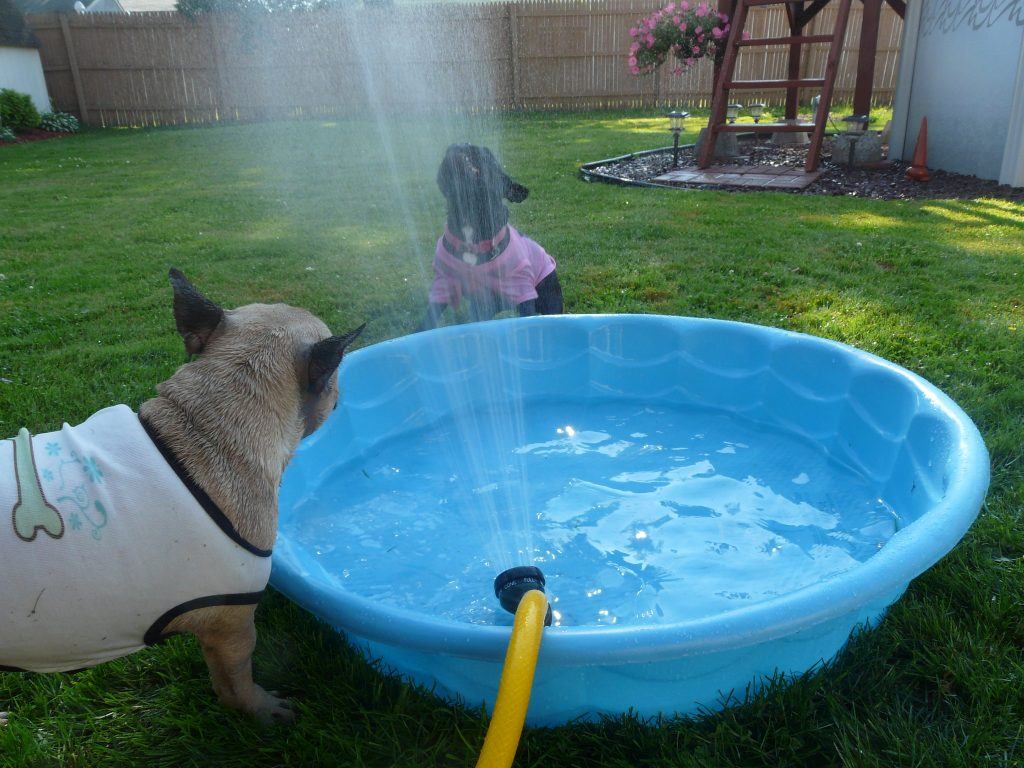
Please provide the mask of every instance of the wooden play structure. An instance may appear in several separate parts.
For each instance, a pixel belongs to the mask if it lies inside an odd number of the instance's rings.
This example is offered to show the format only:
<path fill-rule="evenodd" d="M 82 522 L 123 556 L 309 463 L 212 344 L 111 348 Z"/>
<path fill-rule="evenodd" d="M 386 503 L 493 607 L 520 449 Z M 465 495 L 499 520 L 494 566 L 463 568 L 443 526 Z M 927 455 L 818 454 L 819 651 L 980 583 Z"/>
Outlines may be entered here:
<path fill-rule="evenodd" d="M 705 170 L 712 163 L 716 141 L 722 132 L 750 132 L 751 125 L 729 124 L 725 121 L 731 90 L 786 89 L 785 123 L 760 123 L 758 131 L 787 132 L 806 132 L 812 134 L 804 170 L 814 172 L 819 164 L 821 148 L 847 26 L 852 0 L 834 0 L 839 4 L 832 33 L 825 35 L 804 35 L 805 27 L 831 0 L 720 0 L 719 9 L 732 20 L 724 57 L 715 75 L 715 85 L 707 134 L 698 158 L 698 167 Z M 886 1 L 902 19 L 906 9 L 904 0 L 860 0 L 864 4 L 853 109 L 858 116 L 870 113 L 872 86 L 882 4 Z M 775 80 L 738 81 L 733 79 L 741 50 L 753 46 L 788 46 L 787 78 Z M 749 7 L 784 4 L 790 31 L 788 36 L 743 40 L 744 25 Z M 824 72 L 820 78 L 800 78 L 801 46 L 822 41 L 830 44 Z M 818 88 L 821 96 L 813 123 L 796 123 L 800 88 Z"/>

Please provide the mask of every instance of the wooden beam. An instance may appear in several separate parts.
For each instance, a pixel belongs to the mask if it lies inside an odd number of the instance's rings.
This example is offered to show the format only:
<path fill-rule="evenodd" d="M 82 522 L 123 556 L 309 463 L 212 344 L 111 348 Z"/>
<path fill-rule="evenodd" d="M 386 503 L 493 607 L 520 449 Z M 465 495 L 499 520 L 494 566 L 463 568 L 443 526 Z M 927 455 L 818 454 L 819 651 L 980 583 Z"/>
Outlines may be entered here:
<path fill-rule="evenodd" d="M 787 75 L 790 80 L 800 79 L 800 70 L 802 50 L 800 44 L 791 44 L 788 53 Z M 798 19 L 803 12 L 804 2 L 802 1 L 789 4 L 786 8 L 788 21 L 791 35 L 797 35 L 802 31 L 798 24 Z M 790 120 L 795 120 L 798 114 L 799 100 L 799 88 L 792 87 L 786 90 L 785 119 Z"/>
<path fill-rule="evenodd" d="M 901 19 L 905 18 L 906 10 L 906 3 L 902 0 L 886 0 L 887 4 L 899 15 Z"/>
<path fill-rule="evenodd" d="M 738 0 L 718 0 L 717 6 L 720 13 L 724 13 L 728 18 L 731 25 L 735 22 L 734 18 Z M 716 57 L 713 68 L 712 80 L 712 84 L 718 83 L 724 56 L 722 57 Z M 728 37 L 726 43 L 728 46 Z"/>
<path fill-rule="evenodd" d="M 799 29 L 803 29 L 825 6 L 827 6 L 830 0 L 813 0 L 809 6 L 802 10 L 797 19 L 797 25 Z"/>
<path fill-rule="evenodd" d="M 733 81 L 725 83 L 725 89 L 730 90 L 750 90 L 804 88 L 812 88 L 823 87 L 826 83 L 827 78 L 797 78 L 782 80 L 767 80 Z"/>
<path fill-rule="evenodd" d="M 853 111 L 855 115 L 866 115 L 870 113 L 880 18 L 883 0 L 863 0 L 863 14 L 858 56 L 856 82 L 853 103 Z"/>
<path fill-rule="evenodd" d="M 793 123 L 762 123 L 758 124 L 742 123 L 734 123 L 720 126 L 718 130 L 721 133 L 750 133 L 754 132 L 758 133 L 767 132 L 800 133 L 798 132 L 810 133 L 814 131 L 814 123 L 797 124 Z"/>
<path fill-rule="evenodd" d="M 738 2 L 733 6 L 734 12 L 730 19 L 731 26 L 724 56 L 720 70 L 716 72 L 715 89 L 713 93 L 711 111 L 703 145 L 697 159 L 697 166 L 702 169 L 708 167 L 713 160 L 719 127 L 725 123 L 728 98 L 728 81 L 732 78 L 739 49 L 736 43 L 741 39 L 746 15 L 746 3 Z M 731 0 L 719 0 L 726 3 Z"/>
<path fill-rule="evenodd" d="M 820 159 L 821 148 L 832 98 L 839 63 L 841 56 L 852 0 L 839 0 L 839 5 L 836 15 L 833 40 L 827 56 L 824 81 L 817 113 L 815 117 L 815 126 L 811 137 L 804 170 L 811 173 L 817 169 Z"/>
<path fill-rule="evenodd" d="M 69 27 L 67 14 L 60 14 L 60 25 L 69 63 L 79 111 L 79 118 L 83 125 L 89 125 L 89 119 L 86 100 L 78 66 L 75 48 Z"/>
<path fill-rule="evenodd" d="M 760 46 L 787 45 L 799 45 L 815 43 L 831 42 L 833 36 L 829 35 L 816 35 L 806 36 L 797 34 L 788 36 L 765 38 L 753 38 L 738 41 L 737 45 L 741 47 Z"/>

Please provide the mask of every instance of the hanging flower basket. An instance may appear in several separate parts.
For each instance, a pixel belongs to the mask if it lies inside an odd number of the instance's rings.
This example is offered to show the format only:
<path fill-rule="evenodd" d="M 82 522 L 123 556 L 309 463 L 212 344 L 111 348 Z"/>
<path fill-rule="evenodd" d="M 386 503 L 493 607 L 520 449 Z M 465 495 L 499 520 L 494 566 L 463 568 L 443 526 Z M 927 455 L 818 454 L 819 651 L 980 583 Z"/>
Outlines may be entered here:
<path fill-rule="evenodd" d="M 707 57 L 715 58 L 724 55 L 725 45 L 730 27 L 728 17 L 716 11 L 702 0 L 692 4 L 687 0 L 672 2 L 663 8 L 640 20 L 629 32 L 633 40 L 630 46 L 628 64 L 633 75 L 641 75 L 653 72 L 671 58 L 674 64 L 673 74 L 678 75 L 701 59 Z"/>

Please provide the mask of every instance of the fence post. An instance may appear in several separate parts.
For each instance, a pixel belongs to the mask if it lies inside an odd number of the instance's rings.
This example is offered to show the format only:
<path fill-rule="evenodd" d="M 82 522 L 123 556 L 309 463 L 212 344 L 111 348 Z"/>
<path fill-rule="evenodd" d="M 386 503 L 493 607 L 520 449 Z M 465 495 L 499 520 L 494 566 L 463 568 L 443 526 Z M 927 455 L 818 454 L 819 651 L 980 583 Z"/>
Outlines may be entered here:
<path fill-rule="evenodd" d="M 214 108 L 217 120 L 225 120 L 224 112 L 226 108 L 226 93 L 221 51 L 221 26 L 218 20 L 218 15 L 214 13 L 206 15 L 208 22 L 207 26 L 210 32 L 210 38 L 216 83 L 216 103 Z"/>
<path fill-rule="evenodd" d="M 68 22 L 67 14 L 61 13 L 59 18 L 75 91 L 81 121 L 84 126 L 89 124 L 88 112 L 76 56 L 75 49 Z"/>
<path fill-rule="evenodd" d="M 520 54 L 518 37 L 518 24 L 517 3 L 513 1 L 508 4 L 508 11 L 507 15 L 510 53 L 511 85 L 511 104 L 514 109 L 518 109 L 520 105 Z"/>

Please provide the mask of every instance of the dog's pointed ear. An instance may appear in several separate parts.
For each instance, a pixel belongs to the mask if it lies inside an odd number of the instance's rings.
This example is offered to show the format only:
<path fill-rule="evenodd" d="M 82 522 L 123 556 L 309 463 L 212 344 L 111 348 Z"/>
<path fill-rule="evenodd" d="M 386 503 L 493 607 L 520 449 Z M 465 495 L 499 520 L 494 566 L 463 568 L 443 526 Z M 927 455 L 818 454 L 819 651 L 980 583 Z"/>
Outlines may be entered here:
<path fill-rule="evenodd" d="M 504 196 L 509 202 L 518 203 L 523 201 L 529 196 L 529 189 L 506 176 L 506 187 L 504 192 Z"/>
<path fill-rule="evenodd" d="M 189 281 L 179 269 L 171 268 L 169 275 L 173 290 L 173 310 L 177 328 L 184 341 L 186 351 L 190 356 L 202 353 L 211 336 L 223 319 L 224 310 L 199 292 Z"/>
<path fill-rule="evenodd" d="M 313 344 L 311 348 L 308 369 L 308 387 L 311 394 L 318 395 L 322 393 L 331 377 L 339 365 L 344 355 L 346 349 L 365 330 L 366 322 L 356 329 L 340 336 L 333 336 Z"/>

